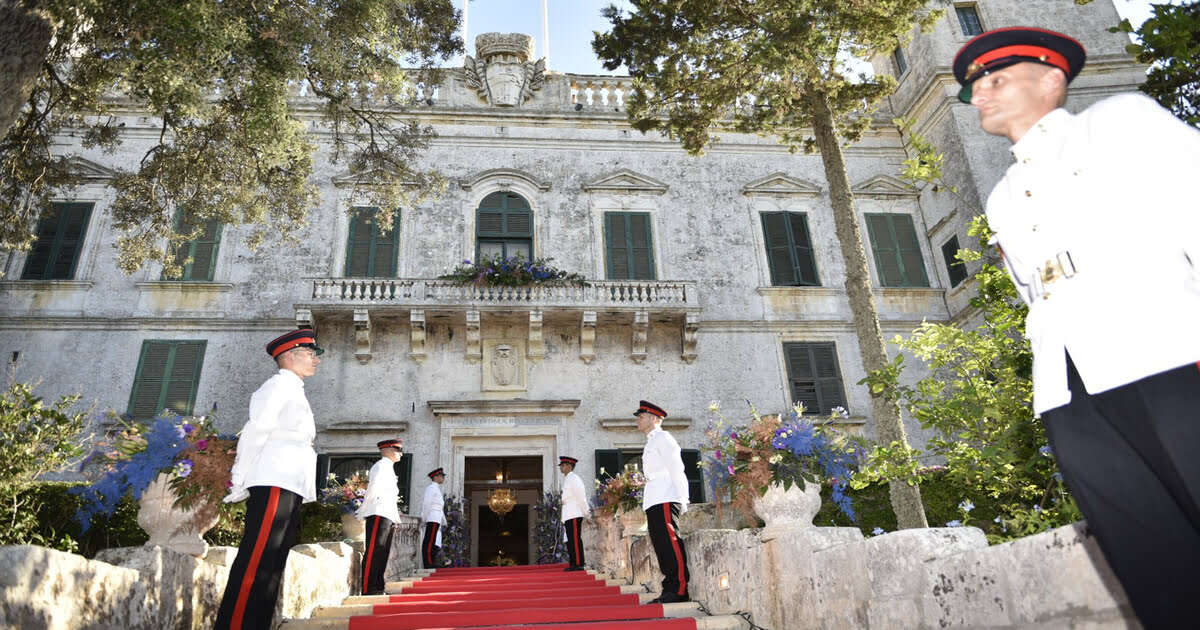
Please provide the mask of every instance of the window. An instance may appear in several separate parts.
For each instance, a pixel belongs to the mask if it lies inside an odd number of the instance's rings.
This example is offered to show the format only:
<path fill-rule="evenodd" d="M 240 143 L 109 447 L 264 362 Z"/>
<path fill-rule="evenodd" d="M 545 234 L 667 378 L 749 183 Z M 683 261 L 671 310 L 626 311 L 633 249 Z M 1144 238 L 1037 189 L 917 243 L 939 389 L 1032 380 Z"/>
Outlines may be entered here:
<path fill-rule="evenodd" d="M 964 5 L 962 6 L 956 6 L 955 9 L 963 35 L 970 37 L 981 34 L 983 30 L 979 16 L 975 5 Z"/>
<path fill-rule="evenodd" d="M 193 411 L 206 343 L 205 341 L 169 341 L 145 340 L 142 347 L 129 404 L 129 414 L 136 420 L 152 419 L 165 409 L 184 415 L 190 415 Z"/>
<path fill-rule="evenodd" d="M 93 207 L 92 203 L 70 203 L 56 202 L 42 215 L 38 223 L 35 241 L 27 258 L 21 278 L 28 280 L 72 279 L 82 250 L 85 230 Z"/>
<path fill-rule="evenodd" d="M 771 278 L 771 285 L 776 286 L 819 286 L 812 246 L 805 213 L 790 212 L 766 212 L 761 214 L 764 238 Z"/>
<path fill-rule="evenodd" d="M 222 228 L 222 224 L 216 219 L 212 219 L 205 222 L 201 232 L 196 238 L 179 246 L 175 256 L 175 263 L 183 268 L 180 278 L 168 278 L 164 276 L 163 280 L 172 280 L 210 282 L 214 279 L 216 257 L 219 245 Z"/>
<path fill-rule="evenodd" d="M 903 75 L 907 70 L 908 66 L 903 52 L 900 47 L 896 47 L 893 52 L 893 58 L 896 68 L 896 76 L 898 77 Z"/>
<path fill-rule="evenodd" d="M 929 286 L 911 216 L 904 214 L 865 214 L 871 246 L 873 250 L 881 285 L 885 287 L 925 287 Z"/>
<path fill-rule="evenodd" d="M 655 275 L 653 262 L 650 215 L 645 213 L 606 212 L 604 218 L 604 226 L 606 246 L 606 268 L 607 278 L 611 280 L 654 280 Z"/>
<path fill-rule="evenodd" d="M 956 287 L 967 278 L 967 272 L 964 263 L 957 259 L 957 253 L 960 248 L 956 234 L 943 244 L 941 248 L 942 254 L 946 265 L 951 287 Z"/>
<path fill-rule="evenodd" d="M 837 359 L 836 346 L 832 341 L 819 343 L 784 343 L 784 352 L 793 405 L 803 405 L 806 414 L 828 415 L 834 407 L 846 405 L 841 376 Z"/>
<path fill-rule="evenodd" d="M 641 451 L 630 449 L 596 449 L 595 454 L 595 469 L 596 479 L 602 482 L 613 476 L 628 469 L 641 471 Z M 689 503 L 700 503 L 705 501 L 703 475 L 699 466 L 700 458 L 700 450 L 692 449 L 682 449 L 681 454 L 689 487 Z"/>
<path fill-rule="evenodd" d="M 399 211 L 396 212 L 392 222 L 392 228 L 384 235 L 375 219 L 378 209 L 374 207 L 354 207 L 351 211 L 351 217 L 348 235 L 345 271 L 346 277 L 395 277 L 398 255 Z"/>
<path fill-rule="evenodd" d="M 341 480 L 347 479 L 355 473 L 360 471 L 367 474 L 372 466 L 380 459 L 378 452 L 357 454 L 317 454 L 317 489 L 324 489 L 328 484 L 328 475 L 331 473 Z M 400 460 L 394 463 L 393 468 L 396 475 L 399 492 L 399 499 L 404 508 L 400 513 L 406 513 L 411 505 L 410 500 L 411 476 L 413 457 L 412 453 L 403 453 Z"/>
<path fill-rule="evenodd" d="M 527 202 L 518 194 L 503 192 L 495 192 L 484 198 L 477 210 L 476 235 L 477 240 L 476 259 L 499 255 L 505 258 L 513 257 L 519 254 L 526 260 L 532 260 L 533 245 L 532 212 Z"/>

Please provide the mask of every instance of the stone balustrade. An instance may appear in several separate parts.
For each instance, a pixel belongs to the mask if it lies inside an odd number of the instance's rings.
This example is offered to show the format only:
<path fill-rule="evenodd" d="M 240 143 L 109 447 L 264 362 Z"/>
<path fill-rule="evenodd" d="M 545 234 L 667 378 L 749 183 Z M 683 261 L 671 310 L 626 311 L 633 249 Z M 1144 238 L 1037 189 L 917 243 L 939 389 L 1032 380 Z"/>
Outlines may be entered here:
<path fill-rule="evenodd" d="M 564 74 L 569 87 L 570 105 L 581 111 L 624 111 L 625 103 L 631 92 L 633 82 L 630 77 L 617 76 Z"/>

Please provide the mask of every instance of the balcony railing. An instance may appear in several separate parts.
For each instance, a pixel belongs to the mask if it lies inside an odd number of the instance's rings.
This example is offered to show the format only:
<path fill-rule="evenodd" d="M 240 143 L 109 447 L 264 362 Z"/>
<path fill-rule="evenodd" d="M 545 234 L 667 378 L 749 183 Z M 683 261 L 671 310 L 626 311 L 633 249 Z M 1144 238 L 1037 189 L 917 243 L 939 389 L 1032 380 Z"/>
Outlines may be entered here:
<path fill-rule="evenodd" d="M 311 305 L 358 308 L 384 306 L 434 309 L 443 308 L 457 309 L 498 307 L 596 310 L 698 310 L 700 306 L 696 283 L 687 281 L 595 281 L 583 286 L 560 286 L 534 285 L 517 287 L 461 285 L 449 280 L 430 279 L 360 278 L 312 278 Z"/>

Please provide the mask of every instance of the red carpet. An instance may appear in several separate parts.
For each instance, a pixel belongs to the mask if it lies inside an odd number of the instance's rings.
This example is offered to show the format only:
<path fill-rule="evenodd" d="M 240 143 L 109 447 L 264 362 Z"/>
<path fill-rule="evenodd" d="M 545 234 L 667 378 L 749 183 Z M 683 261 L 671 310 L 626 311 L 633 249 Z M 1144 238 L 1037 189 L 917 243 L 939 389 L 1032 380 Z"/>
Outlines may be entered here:
<path fill-rule="evenodd" d="M 374 605 L 372 615 L 350 617 L 348 630 L 444 630 L 464 628 L 501 628 L 508 630 L 694 630 L 697 622 L 693 618 L 663 619 L 663 606 L 658 604 L 640 605 L 636 594 L 621 595 L 617 586 L 606 586 L 604 582 L 584 572 L 563 572 L 564 565 L 536 565 L 515 567 L 442 569 L 389 598 L 389 603 Z"/>

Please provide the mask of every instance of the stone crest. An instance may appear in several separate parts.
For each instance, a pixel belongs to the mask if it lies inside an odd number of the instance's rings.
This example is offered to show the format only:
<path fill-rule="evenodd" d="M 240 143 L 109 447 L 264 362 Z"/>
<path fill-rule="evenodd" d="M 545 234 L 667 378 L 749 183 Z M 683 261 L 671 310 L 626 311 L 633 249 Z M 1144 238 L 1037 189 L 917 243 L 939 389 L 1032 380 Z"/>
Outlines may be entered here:
<path fill-rule="evenodd" d="M 527 389 L 526 377 L 525 347 L 522 340 L 484 340 L 482 349 L 483 391 L 523 391 Z"/>
<path fill-rule="evenodd" d="M 533 54 L 533 38 L 529 35 L 513 33 L 484 33 L 476 37 L 476 51 L 478 59 L 466 55 L 463 71 L 468 85 L 476 90 L 479 96 L 493 106 L 506 107 L 519 107 L 532 96 L 534 91 L 541 89 L 544 83 L 545 60 L 529 61 Z"/>

